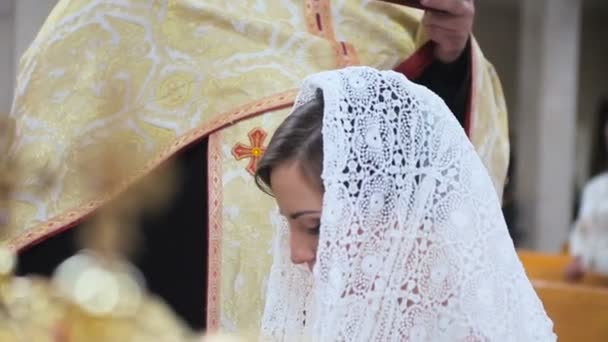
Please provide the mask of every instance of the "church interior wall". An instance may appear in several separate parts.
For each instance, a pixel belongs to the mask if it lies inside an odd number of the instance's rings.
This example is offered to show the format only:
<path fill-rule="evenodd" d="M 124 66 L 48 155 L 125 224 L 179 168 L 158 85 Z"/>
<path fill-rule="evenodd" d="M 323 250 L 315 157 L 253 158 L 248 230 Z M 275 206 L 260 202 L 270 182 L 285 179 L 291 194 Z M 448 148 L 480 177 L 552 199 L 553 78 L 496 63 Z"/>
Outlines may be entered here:
<path fill-rule="evenodd" d="M 601 99 L 608 99 L 608 3 L 607 1 L 604 9 L 593 8 L 585 11 L 582 23 L 580 59 L 580 69 L 578 105 L 577 150 L 577 186 L 579 189 L 591 175 L 590 165 L 591 151 L 591 145 L 596 142 L 593 141 L 594 127 Z"/>
<path fill-rule="evenodd" d="M 13 57 L 13 39 L 14 35 L 13 30 L 13 19 L 11 15 L 0 15 L 0 46 L 3 48 L 0 48 L 0 115 L 7 113 L 9 111 L 12 100 L 14 72 Z"/>
<path fill-rule="evenodd" d="M 501 80 L 510 117 L 509 119 L 514 122 L 515 118 L 514 111 L 516 107 L 518 64 L 519 53 L 518 53 L 520 29 L 519 10 L 516 6 L 509 6 L 481 1 L 476 2 L 476 13 L 474 33 L 487 59 L 493 64 Z"/>

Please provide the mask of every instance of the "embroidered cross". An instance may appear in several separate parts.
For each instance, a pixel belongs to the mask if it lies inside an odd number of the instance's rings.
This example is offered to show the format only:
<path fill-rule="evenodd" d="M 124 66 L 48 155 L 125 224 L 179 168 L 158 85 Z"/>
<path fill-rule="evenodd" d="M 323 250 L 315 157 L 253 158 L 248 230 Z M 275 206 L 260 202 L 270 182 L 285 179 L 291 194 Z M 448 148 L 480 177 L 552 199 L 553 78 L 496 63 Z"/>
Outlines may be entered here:
<path fill-rule="evenodd" d="M 232 150 L 232 153 L 236 160 L 241 160 L 249 157 L 249 163 L 246 169 L 249 173 L 253 175 L 255 173 L 258 163 L 265 151 L 264 145 L 264 141 L 268 134 L 262 129 L 260 128 L 256 128 L 248 133 L 250 143 L 250 147 L 243 144 L 237 143 Z"/>

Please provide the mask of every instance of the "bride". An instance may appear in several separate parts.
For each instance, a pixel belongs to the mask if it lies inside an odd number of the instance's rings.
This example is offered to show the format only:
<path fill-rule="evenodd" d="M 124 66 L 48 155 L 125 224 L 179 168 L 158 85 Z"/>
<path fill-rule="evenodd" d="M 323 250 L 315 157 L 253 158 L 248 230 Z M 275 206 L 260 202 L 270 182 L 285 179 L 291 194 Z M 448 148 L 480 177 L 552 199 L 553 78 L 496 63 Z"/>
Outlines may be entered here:
<path fill-rule="evenodd" d="M 551 322 L 524 272 L 506 228 L 498 198 L 486 171 L 460 126 L 445 104 L 432 92 L 407 80 L 403 75 L 361 67 L 356 67 L 314 75 L 305 81 L 293 112 L 278 128 L 258 167 L 256 179 L 261 189 L 275 197 L 283 219 L 277 219 L 277 238 L 273 247 L 274 261 L 269 279 L 262 331 L 264 340 L 369 341 L 555 341 Z"/>

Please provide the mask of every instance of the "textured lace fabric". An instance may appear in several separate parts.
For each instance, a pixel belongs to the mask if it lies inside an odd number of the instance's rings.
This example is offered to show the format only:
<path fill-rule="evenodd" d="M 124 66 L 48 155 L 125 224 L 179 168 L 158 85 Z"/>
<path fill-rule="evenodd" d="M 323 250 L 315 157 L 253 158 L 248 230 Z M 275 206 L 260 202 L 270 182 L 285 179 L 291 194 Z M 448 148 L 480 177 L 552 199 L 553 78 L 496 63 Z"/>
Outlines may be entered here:
<path fill-rule="evenodd" d="M 273 247 L 274 261 L 268 283 L 267 298 L 262 329 L 262 340 L 285 341 L 555 341 L 552 324 L 524 272 L 506 228 L 498 198 L 487 172 L 459 124 L 440 98 L 427 89 L 408 81 L 403 75 L 360 67 L 316 74 L 305 80 L 296 107 L 312 99 L 317 89 L 323 90 L 325 105 L 323 127 L 324 150 L 323 179 L 325 190 L 316 265 L 313 274 L 289 262 L 288 229 L 278 216 L 272 218 L 277 230 L 277 238 Z"/>

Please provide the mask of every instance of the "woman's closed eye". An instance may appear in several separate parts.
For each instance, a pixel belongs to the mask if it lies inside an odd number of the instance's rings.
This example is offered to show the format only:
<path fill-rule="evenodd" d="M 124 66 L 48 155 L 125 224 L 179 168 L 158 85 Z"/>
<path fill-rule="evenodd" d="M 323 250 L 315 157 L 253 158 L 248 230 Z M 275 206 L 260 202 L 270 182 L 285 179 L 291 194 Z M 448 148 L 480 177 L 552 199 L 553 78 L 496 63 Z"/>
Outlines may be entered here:
<path fill-rule="evenodd" d="M 308 228 L 307 227 L 307 232 L 311 235 L 319 235 L 320 231 L 320 224 L 316 224 L 318 225 Z"/>

